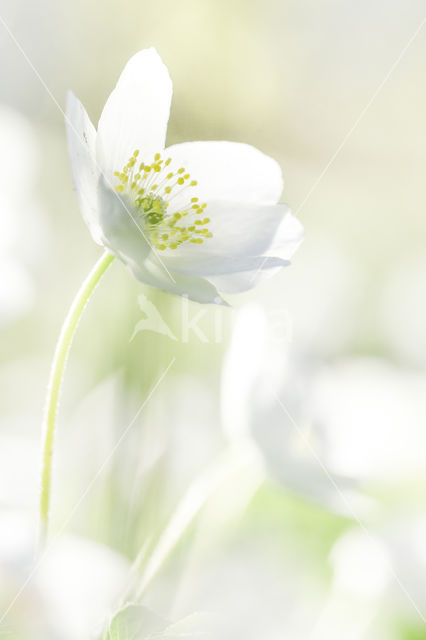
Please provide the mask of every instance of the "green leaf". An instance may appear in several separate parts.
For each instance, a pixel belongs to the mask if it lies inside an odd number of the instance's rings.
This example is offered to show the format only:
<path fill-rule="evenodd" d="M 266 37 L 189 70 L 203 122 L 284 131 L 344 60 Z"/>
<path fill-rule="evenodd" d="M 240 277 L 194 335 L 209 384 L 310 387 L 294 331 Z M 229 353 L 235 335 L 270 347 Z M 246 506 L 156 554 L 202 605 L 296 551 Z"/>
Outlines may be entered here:
<path fill-rule="evenodd" d="M 208 629 L 211 625 L 212 617 L 206 614 L 198 613 L 193 614 L 175 623 L 171 624 L 142 605 L 129 603 L 113 616 L 104 640 L 210 640 Z"/>
<path fill-rule="evenodd" d="M 153 635 L 163 631 L 169 623 L 155 614 L 147 608 L 141 605 L 129 603 L 115 614 L 111 621 L 104 640 L 144 640 L 153 636 Z"/>

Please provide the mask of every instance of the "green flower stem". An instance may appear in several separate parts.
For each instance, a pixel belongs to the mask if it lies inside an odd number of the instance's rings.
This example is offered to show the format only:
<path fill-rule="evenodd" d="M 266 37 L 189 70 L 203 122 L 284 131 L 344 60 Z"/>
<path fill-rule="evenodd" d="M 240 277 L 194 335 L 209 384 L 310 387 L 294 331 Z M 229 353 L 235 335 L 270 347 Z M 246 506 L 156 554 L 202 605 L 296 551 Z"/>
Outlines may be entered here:
<path fill-rule="evenodd" d="M 39 539 L 42 546 L 47 536 L 51 487 L 52 458 L 56 421 L 60 391 L 67 358 L 78 323 L 86 305 L 93 291 L 108 267 L 115 257 L 106 250 L 93 268 L 79 290 L 74 300 L 63 325 L 56 348 L 51 370 L 49 382 L 43 427 L 44 433 L 43 437 L 42 458 Z"/>

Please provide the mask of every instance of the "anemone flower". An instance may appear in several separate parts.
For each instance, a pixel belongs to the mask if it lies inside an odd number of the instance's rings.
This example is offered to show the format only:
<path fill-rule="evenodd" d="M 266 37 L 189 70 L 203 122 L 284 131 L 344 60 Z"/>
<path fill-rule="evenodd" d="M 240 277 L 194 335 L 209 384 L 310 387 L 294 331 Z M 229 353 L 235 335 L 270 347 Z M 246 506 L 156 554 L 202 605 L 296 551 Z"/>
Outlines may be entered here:
<path fill-rule="evenodd" d="M 136 278 L 146 284 L 181 295 L 202 303 L 224 303 L 219 293 L 237 293 L 248 289 L 286 264 L 302 239 L 303 229 L 285 204 L 277 204 L 283 189 L 281 169 L 273 159 L 247 144 L 222 141 L 189 142 L 164 148 L 172 93 L 172 84 L 166 67 L 153 48 L 138 52 L 129 60 L 105 105 L 96 131 L 83 106 L 71 92 L 68 96 L 67 128 L 73 179 L 81 211 L 94 240 L 124 262 Z"/>
<path fill-rule="evenodd" d="M 222 141 L 183 143 L 164 148 L 172 91 L 172 85 L 167 69 L 153 48 L 139 52 L 130 59 L 105 105 L 96 131 L 82 105 L 71 92 L 68 97 L 66 121 L 73 179 L 82 215 L 95 241 L 106 249 L 86 279 L 76 297 L 63 326 L 52 367 L 45 415 L 40 508 L 41 538 L 46 534 L 49 509 L 53 444 L 58 400 L 67 356 L 78 321 L 93 290 L 116 255 L 141 282 L 204 303 L 226 304 L 219 293 L 237 293 L 250 288 L 285 265 L 302 240 L 303 228 L 284 204 L 278 204 L 283 185 L 280 167 L 275 161 L 249 145 Z"/>

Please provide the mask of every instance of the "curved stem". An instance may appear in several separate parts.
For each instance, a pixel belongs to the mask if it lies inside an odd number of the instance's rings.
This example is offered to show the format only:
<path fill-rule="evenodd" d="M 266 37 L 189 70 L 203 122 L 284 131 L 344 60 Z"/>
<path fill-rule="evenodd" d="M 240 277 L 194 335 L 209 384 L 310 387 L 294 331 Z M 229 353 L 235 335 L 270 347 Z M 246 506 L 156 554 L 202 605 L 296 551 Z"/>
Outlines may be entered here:
<path fill-rule="evenodd" d="M 115 257 L 106 250 L 93 268 L 77 293 L 62 327 L 56 348 L 50 374 L 43 427 L 44 431 L 42 453 L 41 487 L 40 506 L 39 541 L 42 546 L 47 534 L 50 498 L 52 458 L 56 420 L 61 386 L 68 354 L 78 322 L 91 295 L 99 281 L 114 258 Z"/>

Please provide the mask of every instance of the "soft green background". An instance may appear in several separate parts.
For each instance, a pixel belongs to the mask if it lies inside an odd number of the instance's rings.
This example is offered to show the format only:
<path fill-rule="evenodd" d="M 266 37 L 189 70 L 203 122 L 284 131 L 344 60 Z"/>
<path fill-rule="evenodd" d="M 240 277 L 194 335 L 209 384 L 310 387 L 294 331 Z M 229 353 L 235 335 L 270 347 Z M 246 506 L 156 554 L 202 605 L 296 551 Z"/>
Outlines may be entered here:
<path fill-rule="evenodd" d="M 412 640 L 426 638 L 425 569 L 426 406 L 426 269 L 425 110 L 426 12 L 422 1 L 278 0 L 204 0 L 29 2 L 0 2 L 0 33 L 0 202 L 4 221 L 0 246 L 0 386 L 1 392 L 0 503 L 6 522 L 11 513 L 25 514 L 31 528 L 36 520 L 38 451 L 44 394 L 56 337 L 72 296 L 100 253 L 83 224 L 72 189 L 62 112 L 69 87 L 83 101 L 94 123 L 126 60 L 139 49 L 155 45 L 169 69 L 175 87 L 167 143 L 204 139 L 236 140 L 253 144 L 280 161 L 286 182 L 283 197 L 305 226 L 306 238 L 291 267 L 252 292 L 229 300 L 234 309 L 222 312 L 223 340 L 214 341 L 215 310 L 210 307 L 200 322 L 209 340 L 204 344 L 192 333 L 188 344 L 146 331 L 129 340 L 140 317 L 138 297 L 143 291 L 180 339 L 181 301 L 136 283 L 121 264 L 113 264 L 86 311 L 71 353 L 61 407 L 54 476 L 53 528 L 103 544 L 132 560 L 143 544 L 152 545 L 181 495 L 226 441 L 221 425 L 220 376 L 237 311 L 252 303 L 286 320 L 277 330 L 292 338 L 278 343 L 274 353 L 290 359 L 288 379 L 298 378 L 296 419 L 327 429 L 327 419 L 350 440 L 356 462 L 334 452 L 340 472 L 353 476 L 374 505 L 362 511 L 361 524 L 312 499 L 312 491 L 297 487 L 265 459 L 266 481 L 251 493 L 251 478 L 236 478 L 185 539 L 147 595 L 146 604 L 167 620 L 176 620 L 203 608 L 225 614 L 230 638 Z M 81 632 L 46 622 L 38 609 L 38 591 L 30 585 L 0 627 L 0 637 L 73 639 Z M 172 369 L 69 521 L 74 505 L 172 358 Z M 14 574 L 6 523 L 0 598 L 5 607 L 25 579 L 28 566 Z M 335 558 L 345 530 L 361 538 L 339 564 Z M 391 561 L 382 586 L 373 585 L 381 566 L 382 554 Z M 51 588 L 66 593 L 67 586 L 49 576 Z"/>

